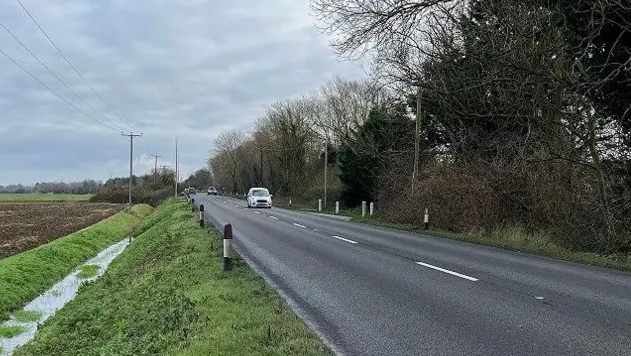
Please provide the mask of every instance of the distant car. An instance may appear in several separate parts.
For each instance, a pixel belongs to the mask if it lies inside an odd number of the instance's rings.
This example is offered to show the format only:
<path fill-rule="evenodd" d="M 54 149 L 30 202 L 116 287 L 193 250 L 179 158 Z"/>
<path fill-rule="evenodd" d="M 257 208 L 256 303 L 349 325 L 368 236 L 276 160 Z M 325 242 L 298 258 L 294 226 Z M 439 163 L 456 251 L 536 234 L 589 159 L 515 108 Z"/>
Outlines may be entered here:
<path fill-rule="evenodd" d="M 207 195 L 218 195 L 218 192 L 216 188 L 214 187 L 209 187 L 207 193 Z"/>
<path fill-rule="evenodd" d="M 187 194 L 192 195 L 196 194 L 196 189 L 191 187 L 192 188 L 188 188 L 184 190 L 187 192 Z"/>
<path fill-rule="evenodd" d="M 249 190 L 247 194 L 247 204 L 248 208 L 256 208 L 260 207 L 267 208 L 272 208 L 272 199 L 273 195 L 270 194 L 268 188 L 258 187 L 254 187 Z"/>

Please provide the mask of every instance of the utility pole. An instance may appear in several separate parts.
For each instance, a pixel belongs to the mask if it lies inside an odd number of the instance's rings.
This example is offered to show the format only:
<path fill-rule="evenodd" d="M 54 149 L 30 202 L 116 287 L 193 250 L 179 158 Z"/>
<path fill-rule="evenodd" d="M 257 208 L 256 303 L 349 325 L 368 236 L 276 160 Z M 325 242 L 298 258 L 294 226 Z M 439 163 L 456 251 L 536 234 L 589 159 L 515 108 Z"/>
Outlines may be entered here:
<path fill-rule="evenodd" d="M 161 158 L 162 156 L 155 154 L 150 155 L 155 158 L 154 165 L 154 185 L 156 184 L 157 180 L 157 166 L 158 158 Z"/>
<path fill-rule="evenodd" d="M 420 86 L 417 93 L 417 104 L 416 117 L 415 140 L 415 144 L 414 163 L 412 179 L 413 181 L 413 187 L 418 175 L 420 152 L 420 130 L 421 122 L 420 124 L 421 112 L 421 91 Z"/>
<path fill-rule="evenodd" d="M 175 141 L 175 185 L 174 183 L 175 191 L 175 198 L 179 197 L 178 196 L 178 183 L 179 175 L 178 156 L 178 140 L 176 136 Z"/>
<path fill-rule="evenodd" d="M 132 187 L 133 167 L 133 143 L 134 137 L 141 137 L 142 133 L 138 134 L 134 134 L 130 132 L 129 134 L 126 134 L 122 132 L 121 133 L 122 136 L 126 136 L 130 138 L 130 152 L 129 173 L 129 188 L 128 195 L 129 201 L 128 203 L 131 208 L 132 204 Z"/>
<path fill-rule="evenodd" d="M 328 135 L 326 135 L 325 143 L 324 158 L 324 192 L 323 203 L 324 209 L 326 209 L 327 203 L 327 183 L 328 177 L 327 173 L 328 169 Z"/>
<path fill-rule="evenodd" d="M 259 186 L 263 186 L 263 149 L 261 145 L 260 148 L 260 181 Z"/>

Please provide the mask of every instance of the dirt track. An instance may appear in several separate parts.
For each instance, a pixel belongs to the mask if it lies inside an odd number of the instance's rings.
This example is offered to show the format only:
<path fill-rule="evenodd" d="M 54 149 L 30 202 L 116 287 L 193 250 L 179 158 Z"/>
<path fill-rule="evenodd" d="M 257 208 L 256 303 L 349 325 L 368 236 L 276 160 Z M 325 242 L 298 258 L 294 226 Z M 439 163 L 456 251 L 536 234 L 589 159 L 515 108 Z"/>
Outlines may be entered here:
<path fill-rule="evenodd" d="M 106 204 L 82 202 L 72 203 L 40 203 L 29 202 L 25 203 L 0 203 L 0 259 L 30 249 L 91 225 L 123 209 L 125 205 L 115 204 Z"/>

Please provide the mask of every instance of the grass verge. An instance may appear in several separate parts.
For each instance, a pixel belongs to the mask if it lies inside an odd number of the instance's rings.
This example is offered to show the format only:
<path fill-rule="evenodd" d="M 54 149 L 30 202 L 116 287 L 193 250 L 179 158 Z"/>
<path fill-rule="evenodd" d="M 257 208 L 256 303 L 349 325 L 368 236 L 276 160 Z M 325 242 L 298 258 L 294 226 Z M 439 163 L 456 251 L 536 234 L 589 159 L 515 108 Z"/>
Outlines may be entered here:
<path fill-rule="evenodd" d="M 573 262 L 631 272 L 631 255 L 618 254 L 612 255 L 604 255 L 591 252 L 574 251 L 554 243 L 543 233 L 537 234 L 531 234 L 518 227 L 507 227 L 495 230 L 490 234 L 468 233 L 457 233 L 438 229 L 422 230 L 417 226 L 411 224 L 395 223 L 385 221 L 377 216 L 361 217 L 361 208 L 340 210 L 340 215 L 351 217 L 351 221 L 427 235 L 500 248 L 508 250 L 517 251 L 545 256 Z M 275 204 L 280 207 L 292 210 L 312 212 L 317 212 L 317 207 L 295 204 L 290 207 L 286 204 Z M 329 209 L 321 213 L 335 214 L 333 210 Z"/>
<path fill-rule="evenodd" d="M 12 326 L 0 325 L 0 337 L 7 338 L 12 338 L 20 334 L 26 330 L 23 326 L 15 325 Z"/>
<path fill-rule="evenodd" d="M 41 316 L 41 312 L 33 311 L 20 310 L 13 313 L 13 315 L 14 319 L 20 322 L 35 322 L 39 320 Z"/>
<path fill-rule="evenodd" d="M 97 265 L 89 264 L 91 265 L 85 265 L 81 266 L 79 273 L 77 275 L 78 278 L 83 279 L 87 279 L 96 276 L 98 272 L 100 267 Z"/>
<path fill-rule="evenodd" d="M 0 202 L 69 202 L 88 201 L 92 194 L 40 194 L 36 193 L 22 194 L 8 194 L 4 193 L 0 195 Z"/>
<path fill-rule="evenodd" d="M 222 272 L 221 241 L 218 231 L 200 228 L 196 216 L 190 212 L 190 205 L 172 200 L 163 205 L 145 221 L 141 229 L 143 233 L 135 238 L 132 243 L 110 266 L 104 275 L 94 283 L 82 287 L 77 297 L 46 322 L 33 342 L 17 350 L 14 356 L 63 355 L 181 355 L 272 355 L 303 356 L 332 355 L 312 331 L 297 317 L 272 288 L 250 268 L 237 259 L 233 272 Z"/>
<path fill-rule="evenodd" d="M 131 210 L 127 209 L 96 224 L 28 251 L 0 260 L 0 321 L 8 318 L 9 313 L 20 308 L 31 299 L 35 297 L 49 288 L 68 274 L 79 264 L 92 257 L 109 245 L 120 240 L 132 232 L 135 227 L 139 226 L 143 218 L 151 212 L 153 208 L 143 205 L 134 206 Z"/>

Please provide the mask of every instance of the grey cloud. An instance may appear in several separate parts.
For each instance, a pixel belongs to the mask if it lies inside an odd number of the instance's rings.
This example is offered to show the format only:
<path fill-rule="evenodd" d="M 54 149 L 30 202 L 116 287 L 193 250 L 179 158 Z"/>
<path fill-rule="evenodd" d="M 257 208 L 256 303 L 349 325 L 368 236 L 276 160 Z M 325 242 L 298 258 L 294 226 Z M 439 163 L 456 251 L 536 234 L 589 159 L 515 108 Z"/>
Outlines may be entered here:
<path fill-rule="evenodd" d="M 174 137 L 178 136 L 182 144 L 182 166 L 192 170 L 203 165 L 213 138 L 223 130 L 234 128 L 247 129 L 272 101 L 315 89 L 331 76 L 358 77 L 362 75 L 359 64 L 337 62 L 326 44 L 326 38 L 318 33 L 309 15 L 306 1 L 280 0 L 253 1 L 213 0 L 111 0 L 95 1 L 73 0 L 22 0 L 83 75 L 107 102 L 145 135 L 137 141 L 137 157 L 153 152 L 172 157 Z M 128 143 L 117 130 L 108 129 L 75 112 L 0 55 L 0 158 L 5 166 L 0 171 L 0 184 L 41 179 L 108 178 L 109 174 L 127 175 Z M 127 126 L 111 113 L 59 57 L 14 1 L 0 2 L 0 20 L 76 92 L 128 131 Z M 82 109 L 88 109 L 32 60 L 11 38 L 0 30 L 0 42 L 5 50 L 52 88 Z"/>

